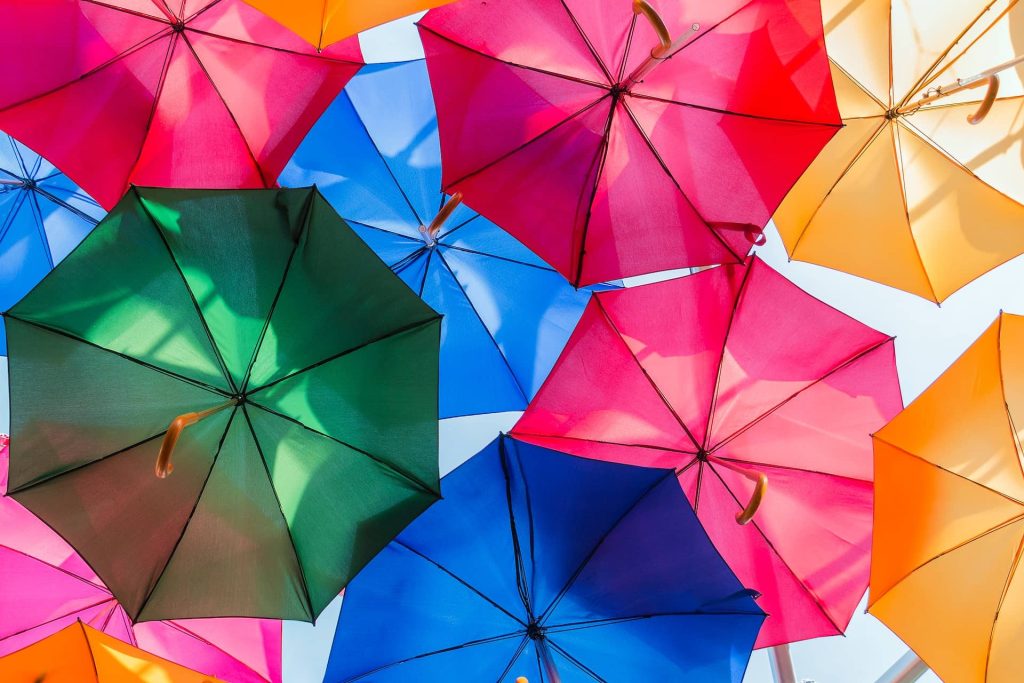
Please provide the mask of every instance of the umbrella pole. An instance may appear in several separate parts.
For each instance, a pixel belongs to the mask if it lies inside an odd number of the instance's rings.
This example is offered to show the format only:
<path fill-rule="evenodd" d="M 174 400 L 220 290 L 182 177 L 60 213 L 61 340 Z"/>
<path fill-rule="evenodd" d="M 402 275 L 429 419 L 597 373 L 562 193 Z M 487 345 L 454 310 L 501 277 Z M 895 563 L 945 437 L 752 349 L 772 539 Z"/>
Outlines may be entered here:
<path fill-rule="evenodd" d="M 462 203 L 463 195 L 461 192 L 455 192 L 446 202 L 441 208 L 428 226 L 420 226 L 420 231 L 424 236 L 430 246 L 436 243 L 436 238 L 441 228 L 458 206 Z"/>
<path fill-rule="evenodd" d="M 947 96 L 963 91 L 980 87 L 987 84 L 988 89 L 976 112 L 968 116 L 968 122 L 974 125 L 978 124 L 986 117 L 997 98 L 1000 84 L 999 73 L 1024 62 L 1024 55 L 1020 55 L 1012 59 L 972 76 L 954 81 L 945 85 L 926 90 L 924 96 L 916 102 L 902 106 L 896 109 L 897 114 L 905 114 L 914 112 L 924 106 Z"/>
<path fill-rule="evenodd" d="M 170 424 L 162 441 L 156 462 L 155 473 L 158 478 L 165 478 L 173 472 L 172 454 L 181 433 L 185 428 L 227 408 L 236 406 L 239 402 L 238 398 L 233 398 L 223 404 L 203 411 L 183 414 L 176 417 Z"/>
<path fill-rule="evenodd" d="M 561 683 L 560 676 L 550 653 L 546 640 L 543 636 L 535 640 L 537 650 L 540 657 L 545 674 L 549 683 Z"/>
<path fill-rule="evenodd" d="M 912 651 L 908 651 L 887 670 L 875 683 L 913 683 L 918 680 L 928 672 L 928 666 Z"/>
<path fill-rule="evenodd" d="M 784 644 L 768 648 L 768 655 L 771 670 L 775 683 L 796 683 L 796 679 L 795 670 L 792 661 L 788 644 Z"/>
<path fill-rule="evenodd" d="M 732 462 L 708 455 L 708 460 L 733 471 L 743 476 L 754 483 L 755 487 L 750 499 L 744 509 L 735 515 L 738 524 L 744 525 L 750 522 L 760 506 L 768 485 L 768 476 L 761 472 L 743 467 Z"/>
<path fill-rule="evenodd" d="M 679 50 L 700 27 L 699 23 L 693 23 L 689 31 L 673 41 L 663 20 L 654 8 L 645 0 L 633 0 L 633 12 L 637 15 L 643 15 L 651 24 L 659 39 L 659 45 L 652 49 L 649 56 L 621 83 L 621 90 L 628 90 L 636 83 L 640 81 L 659 64 L 672 56 Z"/>

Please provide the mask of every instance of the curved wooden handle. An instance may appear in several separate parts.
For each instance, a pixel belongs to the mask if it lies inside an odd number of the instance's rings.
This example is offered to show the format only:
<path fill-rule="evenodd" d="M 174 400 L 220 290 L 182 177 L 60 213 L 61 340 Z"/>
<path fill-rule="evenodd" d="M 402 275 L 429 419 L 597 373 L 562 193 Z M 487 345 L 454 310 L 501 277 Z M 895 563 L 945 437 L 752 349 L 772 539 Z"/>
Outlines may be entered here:
<path fill-rule="evenodd" d="M 657 35 L 660 45 L 651 51 L 651 56 L 656 58 L 662 55 L 669 50 L 672 44 L 672 39 L 668 29 L 663 20 L 656 10 L 645 0 L 633 0 L 633 10 L 634 14 L 645 16 L 652 26 Z"/>
<path fill-rule="evenodd" d="M 1000 80 L 998 75 L 994 74 L 987 78 L 988 84 L 988 88 L 984 97 L 977 111 L 973 114 L 969 115 L 967 119 L 970 124 L 975 125 L 982 122 L 990 111 L 998 95 L 1000 84 Z"/>
<path fill-rule="evenodd" d="M 183 430 L 187 427 L 226 408 L 236 406 L 238 399 L 232 399 L 226 403 L 204 411 L 187 413 L 177 416 L 170 424 L 165 434 L 156 460 L 155 473 L 158 478 L 165 478 L 173 472 L 172 454 Z"/>
<path fill-rule="evenodd" d="M 430 223 L 425 229 L 425 233 L 433 239 L 441 228 L 458 206 L 462 203 L 463 195 L 461 192 L 455 192 L 442 207 Z"/>
<path fill-rule="evenodd" d="M 755 488 L 746 506 L 736 514 L 736 522 L 741 525 L 747 525 L 753 518 L 761 504 L 768 485 L 768 476 L 762 472 L 743 467 L 729 461 L 709 456 L 709 460 L 735 472 L 754 482 Z"/>

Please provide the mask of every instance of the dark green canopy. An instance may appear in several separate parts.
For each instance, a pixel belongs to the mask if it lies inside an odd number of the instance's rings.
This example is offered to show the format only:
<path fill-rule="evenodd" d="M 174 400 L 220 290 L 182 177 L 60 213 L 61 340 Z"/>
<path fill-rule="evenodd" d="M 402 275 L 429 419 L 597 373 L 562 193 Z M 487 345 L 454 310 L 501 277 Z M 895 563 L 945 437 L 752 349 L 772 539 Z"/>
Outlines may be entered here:
<path fill-rule="evenodd" d="M 315 189 L 208 191 L 132 189 L 78 248 L 6 316 L 9 340 L 12 425 L 9 493 L 62 534 L 96 571 L 132 617 L 141 620 L 214 616 L 252 616 L 312 620 L 353 576 L 411 520 L 438 498 L 437 411 L 439 316 L 403 284 L 346 225 Z M 222 408 L 184 430 L 173 452 L 173 475 L 158 479 L 153 470 L 168 424 L 180 414 Z"/>

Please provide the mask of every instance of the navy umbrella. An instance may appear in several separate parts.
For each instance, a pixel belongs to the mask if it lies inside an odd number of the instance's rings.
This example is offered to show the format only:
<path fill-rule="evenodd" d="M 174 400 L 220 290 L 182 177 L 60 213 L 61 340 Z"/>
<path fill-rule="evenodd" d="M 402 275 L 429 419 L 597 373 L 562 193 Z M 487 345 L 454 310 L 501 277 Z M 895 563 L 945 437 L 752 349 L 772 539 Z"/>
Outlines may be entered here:
<path fill-rule="evenodd" d="M 711 544 L 669 470 L 641 468 L 582 459 L 501 437 L 441 481 L 444 499 L 427 510 L 361 572 L 347 589 L 325 679 L 329 683 L 348 681 L 512 681 L 524 676 L 530 683 L 617 681 L 740 681 L 764 615 Z"/>

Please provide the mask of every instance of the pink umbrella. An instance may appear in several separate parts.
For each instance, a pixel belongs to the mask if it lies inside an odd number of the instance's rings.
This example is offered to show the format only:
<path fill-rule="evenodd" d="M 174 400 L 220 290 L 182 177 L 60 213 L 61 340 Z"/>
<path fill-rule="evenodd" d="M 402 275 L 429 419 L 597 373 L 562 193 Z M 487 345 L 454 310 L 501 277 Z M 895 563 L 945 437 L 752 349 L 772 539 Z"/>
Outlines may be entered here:
<path fill-rule="evenodd" d="M 768 615 L 756 645 L 764 647 L 843 632 L 867 586 L 872 522 L 873 460 L 870 434 L 902 408 L 891 338 L 815 300 L 755 257 L 747 266 L 722 266 L 692 276 L 623 290 L 595 294 L 549 377 L 511 433 L 522 440 L 582 456 L 637 465 L 672 468 L 715 545 L 745 586 L 761 593 L 758 603 Z"/>
<path fill-rule="evenodd" d="M 282 627 L 280 621 L 251 619 L 199 619 L 147 622 L 133 625 L 114 597 L 77 553 L 46 525 L 12 499 L 4 497 L 0 501 L 0 600 L 4 607 L 0 612 L 0 656 L 11 653 L 58 631 L 77 620 L 140 648 L 211 676 L 235 683 L 279 683 L 281 679 L 281 649 Z M 7 436 L 0 436 L 0 487 L 6 491 L 8 458 Z"/>

